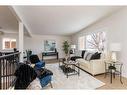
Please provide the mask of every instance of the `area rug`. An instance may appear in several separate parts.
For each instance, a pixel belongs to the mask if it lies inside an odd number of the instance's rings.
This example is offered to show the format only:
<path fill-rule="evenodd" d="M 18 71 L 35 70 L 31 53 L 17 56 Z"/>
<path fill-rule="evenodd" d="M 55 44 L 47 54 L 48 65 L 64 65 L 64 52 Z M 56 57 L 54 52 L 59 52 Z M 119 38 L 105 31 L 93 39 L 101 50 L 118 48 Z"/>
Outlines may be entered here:
<path fill-rule="evenodd" d="M 80 71 L 80 76 L 76 75 L 69 76 L 67 79 L 67 77 L 59 67 L 60 66 L 56 63 L 57 64 L 46 64 L 46 68 L 52 71 L 53 72 L 53 76 L 52 81 L 53 88 L 51 88 L 49 85 L 46 87 L 42 89 L 61 89 L 61 90 L 64 89 L 95 89 L 100 87 L 106 84 L 97 79 L 85 72 L 81 70 Z"/>

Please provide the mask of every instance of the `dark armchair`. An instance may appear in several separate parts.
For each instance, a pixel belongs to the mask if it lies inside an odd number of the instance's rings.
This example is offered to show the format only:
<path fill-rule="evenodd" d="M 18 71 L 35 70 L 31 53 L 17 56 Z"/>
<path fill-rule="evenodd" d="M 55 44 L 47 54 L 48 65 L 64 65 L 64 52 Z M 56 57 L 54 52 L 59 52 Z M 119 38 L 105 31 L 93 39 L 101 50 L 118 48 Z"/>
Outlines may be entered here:
<path fill-rule="evenodd" d="M 30 62 L 33 64 L 35 64 L 34 68 L 37 74 L 37 76 L 40 80 L 41 86 L 43 87 L 50 83 L 50 84 L 52 88 L 51 80 L 52 82 L 52 77 L 53 73 L 49 70 L 43 67 L 45 67 L 45 62 L 38 59 L 40 58 L 36 55 L 31 55 L 30 58 Z"/>
<path fill-rule="evenodd" d="M 45 62 L 40 60 L 38 56 L 36 55 L 31 55 L 29 61 L 30 59 L 31 64 L 35 64 L 35 66 L 41 67 L 39 68 L 44 67 L 45 67 Z M 41 66 L 39 66 L 39 65 L 40 65 Z"/>

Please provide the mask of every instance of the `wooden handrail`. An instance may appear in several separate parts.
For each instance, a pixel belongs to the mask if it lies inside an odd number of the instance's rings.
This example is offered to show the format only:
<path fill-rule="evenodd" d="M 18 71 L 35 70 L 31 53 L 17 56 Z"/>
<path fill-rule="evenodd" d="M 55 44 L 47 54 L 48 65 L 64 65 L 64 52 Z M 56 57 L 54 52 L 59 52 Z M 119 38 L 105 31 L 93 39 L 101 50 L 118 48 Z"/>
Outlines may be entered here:
<path fill-rule="evenodd" d="M 1 56 L 0 55 L 0 59 L 4 58 L 15 55 L 22 53 L 20 52 L 16 52 L 14 53 Z"/>

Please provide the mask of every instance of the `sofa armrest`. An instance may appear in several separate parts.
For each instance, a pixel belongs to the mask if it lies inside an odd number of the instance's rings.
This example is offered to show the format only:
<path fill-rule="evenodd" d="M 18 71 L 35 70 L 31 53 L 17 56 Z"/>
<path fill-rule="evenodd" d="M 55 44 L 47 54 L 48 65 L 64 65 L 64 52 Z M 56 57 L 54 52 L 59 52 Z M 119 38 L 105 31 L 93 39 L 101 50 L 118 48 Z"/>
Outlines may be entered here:
<path fill-rule="evenodd" d="M 91 60 L 90 62 L 91 64 L 91 68 L 94 75 L 98 74 L 106 72 L 105 71 L 105 67 L 104 60 L 101 59 L 97 60 L 99 59 L 95 60 Z"/>
<path fill-rule="evenodd" d="M 90 64 L 91 63 L 95 62 L 93 63 L 99 63 L 104 61 L 101 59 L 93 59 L 95 60 L 90 60 Z"/>

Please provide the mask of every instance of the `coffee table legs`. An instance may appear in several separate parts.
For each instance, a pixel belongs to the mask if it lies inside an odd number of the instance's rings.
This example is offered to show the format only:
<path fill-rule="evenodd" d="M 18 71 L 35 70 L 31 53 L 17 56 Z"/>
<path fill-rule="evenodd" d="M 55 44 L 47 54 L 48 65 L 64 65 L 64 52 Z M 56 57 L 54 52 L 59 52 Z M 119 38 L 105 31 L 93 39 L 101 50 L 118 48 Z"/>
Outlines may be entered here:
<path fill-rule="evenodd" d="M 76 65 L 72 65 L 72 67 L 71 67 L 74 71 L 74 73 L 69 75 L 68 71 L 69 73 L 69 69 L 66 70 L 68 70 L 66 74 L 66 75 L 68 79 L 68 76 L 79 74 L 77 75 L 80 76 L 80 70 Z M 69 68 L 69 65 L 64 65 L 68 68 Z M 78 66 L 80 66 L 79 63 Z M 77 67 L 77 71 L 76 69 Z"/>
<path fill-rule="evenodd" d="M 61 60 L 59 60 L 59 67 L 63 69 L 63 71 L 67 77 L 67 78 L 72 75 L 77 75 L 77 73 L 79 77 L 80 74 L 80 70 L 79 65 L 80 67 L 79 63 L 73 64 L 75 63 L 65 63 Z M 61 66 L 64 65 L 65 67 L 62 68 Z M 61 64 L 62 62 L 62 65 Z"/>
<path fill-rule="evenodd" d="M 80 74 L 80 69 L 78 68 L 78 74 L 79 76 Z M 80 64 L 78 62 L 78 66 L 79 68 L 80 66 Z"/>
<path fill-rule="evenodd" d="M 69 69 L 66 70 L 68 70 L 66 74 L 67 76 L 68 79 L 68 75 Z M 68 64 L 67 67 L 68 69 Z"/>

